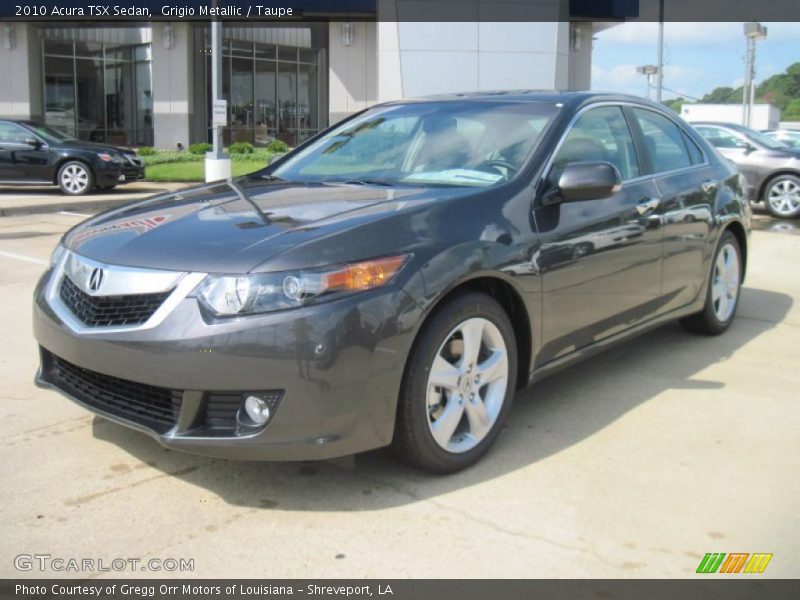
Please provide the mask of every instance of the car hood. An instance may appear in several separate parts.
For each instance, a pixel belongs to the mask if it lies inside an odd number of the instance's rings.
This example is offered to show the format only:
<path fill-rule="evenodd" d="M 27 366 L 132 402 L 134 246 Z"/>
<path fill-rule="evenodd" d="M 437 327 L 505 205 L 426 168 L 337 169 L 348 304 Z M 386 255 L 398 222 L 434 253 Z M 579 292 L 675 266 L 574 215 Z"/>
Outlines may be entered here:
<path fill-rule="evenodd" d="M 128 266 L 214 273 L 242 273 L 250 271 L 276 255 L 309 242 L 346 233 L 364 224 L 391 217 L 432 201 L 472 193 L 476 188 L 445 188 L 389 187 L 337 184 L 303 184 L 267 181 L 253 177 L 229 180 L 165 194 L 99 215 L 79 225 L 67 233 L 63 242 L 69 250 L 102 263 Z"/>
<path fill-rule="evenodd" d="M 65 149 L 74 149 L 98 152 L 115 152 L 125 154 L 131 154 L 135 152 L 132 149 L 120 146 L 109 144 L 85 141 L 81 140 L 71 140 L 61 143 L 61 147 Z"/>

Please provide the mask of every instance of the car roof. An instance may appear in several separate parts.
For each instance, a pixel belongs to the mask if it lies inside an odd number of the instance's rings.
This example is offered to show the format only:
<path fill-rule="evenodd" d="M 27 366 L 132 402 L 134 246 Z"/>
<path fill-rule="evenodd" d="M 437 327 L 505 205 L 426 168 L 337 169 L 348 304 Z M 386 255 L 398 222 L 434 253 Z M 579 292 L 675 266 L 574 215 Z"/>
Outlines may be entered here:
<path fill-rule="evenodd" d="M 541 102 L 570 104 L 574 105 L 592 101 L 629 102 L 659 108 L 663 111 L 666 107 L 641 97 L 627 94 L 609 92 L 587 91 L 547 90 L 534 90 L 525 89 L 517 90 L 473 91 L 456 93 L 440 94 L 396 101 L 386 104 L 398 104 L 420 102 L 460 101 L 495 101 L 502 100 L 522 102 Z"/>
<path fill-rule="evenodd" d="M 719 126 L 729 128 L 744 133 L 748 133 L 754 131 L 753 129 L 747 127 L 740 124 L 730 122 L 714 121 L 692 121 L 689 125 L 695 126 L 700 125 L 715 126 Z"/>
<path fill-rule="evenodd" d="M 34 126 L 38 124 L 33 121 L 29 120 L 16 119 L 0 117 L 0 122 L 6 122 L 18 124 L 23 125 Z"/>

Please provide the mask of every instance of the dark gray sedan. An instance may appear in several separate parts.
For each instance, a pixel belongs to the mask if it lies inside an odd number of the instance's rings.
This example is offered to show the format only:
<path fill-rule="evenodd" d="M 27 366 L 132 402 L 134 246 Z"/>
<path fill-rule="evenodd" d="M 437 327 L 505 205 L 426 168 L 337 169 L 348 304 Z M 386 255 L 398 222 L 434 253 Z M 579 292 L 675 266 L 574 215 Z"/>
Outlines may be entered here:
<path fill-rule="evenodd" d="M 773 216 L 781 218 L 792 218 L 800 216 L 800 148 L 793 148 L 764 134 L 743 126 L 731 123 L 697 122 L 692 124 L 722 155 L 737 166 L 746 179 L 746 186 L 749 199 L 754 202 L 762 202 Z"/>
<path fill-rule="evenodd" d="M 34 329 L 42 359 L 36 380 L 106 418 L 147 433 L 169 448 L 234 459 L 323 459 L 388 446 L 413 465 L 441 474 L 473 464 L 490 448 L 508 417 L 515 391 L 556 370 L 646 330 L 678 318 L 691 331 L 712 335 L 726 331 L 735 316 L 746 265 L 750 215 L 739 173 L 672 112 L 638 98 L 603 94 L 510 92 L 449 96 L 373 107 L 333 127 L 256 174 L 159 196 L 96 216 L 65 234 L 35 292 Z"/>

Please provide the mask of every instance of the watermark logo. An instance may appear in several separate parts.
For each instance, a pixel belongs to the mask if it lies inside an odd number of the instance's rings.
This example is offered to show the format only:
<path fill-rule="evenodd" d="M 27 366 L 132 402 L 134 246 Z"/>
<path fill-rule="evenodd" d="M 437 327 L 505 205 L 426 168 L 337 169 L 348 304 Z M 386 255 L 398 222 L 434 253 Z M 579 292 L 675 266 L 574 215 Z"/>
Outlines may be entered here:
<path fill-rule="evenodd" d="M 750 574 L 763 573 L 774 555 L 770 553 L 706 553 L 696 570 L 697 573 L 706 574 L 718 573 L 733 574 L 743 573 Z"/>

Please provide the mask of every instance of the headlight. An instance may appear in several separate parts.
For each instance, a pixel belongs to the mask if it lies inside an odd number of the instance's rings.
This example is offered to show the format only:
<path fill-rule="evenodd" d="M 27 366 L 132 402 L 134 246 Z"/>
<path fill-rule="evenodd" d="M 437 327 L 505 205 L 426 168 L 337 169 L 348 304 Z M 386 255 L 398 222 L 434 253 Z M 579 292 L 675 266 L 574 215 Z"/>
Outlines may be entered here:
<path fill-rule="evenodd" d="M 125 159 L 115 154 L 104 152 L 100 152 L 96 155 L 104 162 L 108 162 L 123 163 Z"/>
<path fill-rule="evenodd" d="M 65 251 L 65 248 L 60 242 L 54 249 L 51 255 L 50 260 L 50 268 L 54 267 L 58 262 L 62 256 Z"/>
<path fill-rule="evenodd" d="M 388 284 L 407 260 L 409 255 L 398 255 L 332 267 L 326 269 L 291 272 L 254 274 L 234 276 L 223 276 L 209 275 L 198 288 L 195 294 L 208 310 L 218 316 L 228 316 L 254 314 L 304 306 L 324 298 L 330 299 L 379 287 Z"/>

